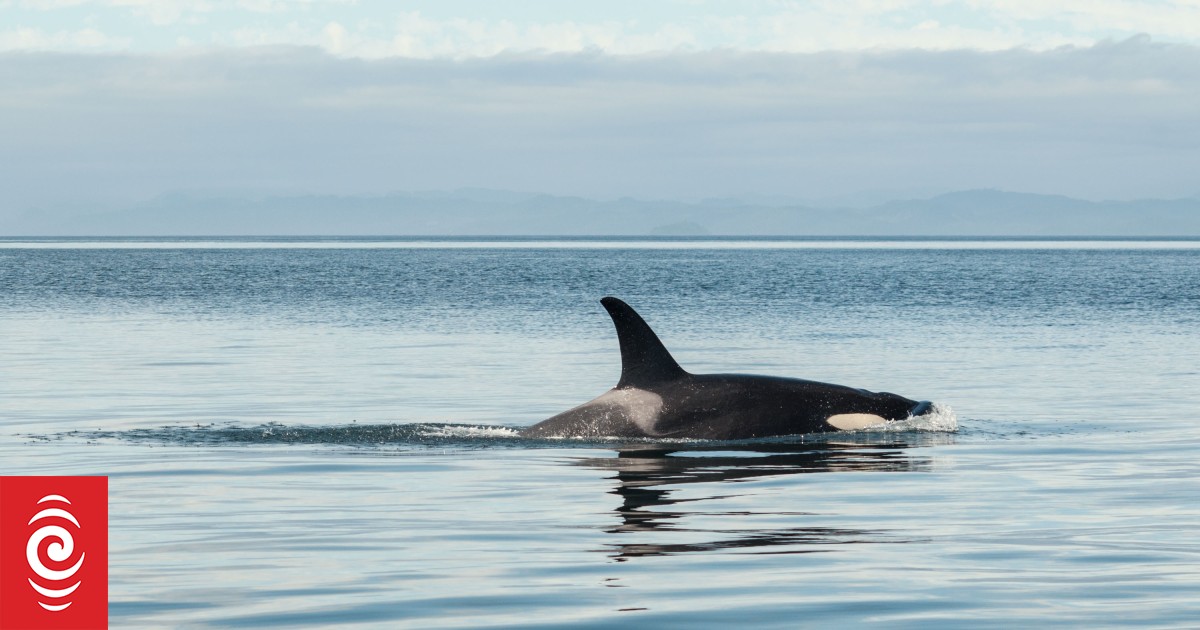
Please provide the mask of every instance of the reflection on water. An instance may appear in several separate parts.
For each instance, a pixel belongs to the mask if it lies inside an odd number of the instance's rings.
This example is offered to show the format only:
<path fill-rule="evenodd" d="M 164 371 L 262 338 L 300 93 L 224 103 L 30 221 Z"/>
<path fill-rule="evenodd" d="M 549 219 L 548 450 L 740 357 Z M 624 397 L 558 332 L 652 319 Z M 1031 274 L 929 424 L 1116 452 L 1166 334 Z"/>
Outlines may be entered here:
<path fill-rule="evenodd" d="M 911 542 L 885 530 L 797 526 L 764 528 L 744 527 L 758 516 L 779 517 L 800 522 L 814 514 L 788 511 L 753 512 L 737 511 L 709 512 L 671 508 L 686 503 L 695 504 L 738 495 L 730 484 L 766 477 L 795 475 L 804 473 L 887 472 L 923 472 L 931 470 L 931 460 L 910 450 L 952 440 L 953 435 L 925 436 L 894 435 L 883 437 L 856 436 L 860 441 L 829 441 L 797 444 L 779 443 L 688 445 L 655 445 L 641 444 L 619 447 L 615 458 L 580 458 L 574 464 L 615 472 L 613 494 L 619 496 L 622 504 L 615 509 L 621 522 L 606 532 L 622 536 L 646 532 L 677 534 L 687 542 L 613 542 L 605 550 L 620 562 L 632 557 L 798 545 L 793 549 L 751 552 L 755 553 L 811 553 L 825 550 L 814 546 L 870 542 Z M 690 521 L 714 516 L 718 521 L 736 520 L 737 527 L 708 528 L 689 526 Z M 681 485 L 693 490 L 687 497 L 679 496 Z"/>

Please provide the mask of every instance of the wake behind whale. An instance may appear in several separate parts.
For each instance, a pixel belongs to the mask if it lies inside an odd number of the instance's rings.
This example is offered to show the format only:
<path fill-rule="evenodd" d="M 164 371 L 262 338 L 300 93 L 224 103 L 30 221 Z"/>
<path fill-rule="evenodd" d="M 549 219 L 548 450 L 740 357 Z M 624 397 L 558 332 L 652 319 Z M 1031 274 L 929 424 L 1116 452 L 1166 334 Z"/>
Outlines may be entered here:
<path fill-rule="evenodd" d="M 549 437 L 532 437 L 521 435 L 525 427 L 515 426 L 445 422 L 349 423 L 313 425 L 272 422 L 259 424 L 232 422 L 181 425 L 23 435 L 32 442 L 112 441 L 208 448 L 298 446 L 351 448 L 356 450 L 446 448 L 458 449 L 525 448 L 602 448 L 640 446 L 702 447 L 706 444 L 723 448 L 738 447 L 750 448 L 791 445 L 811 446 L 832 440 L 842 442 L 850 440 L 859 445 L 890 444 L 897 439 L 925 444 L 941 435 L 957 432 L 957 420 L 951 409 L 936 405 L 927 415 L 848 432 L 768 437 L 739 440 L 717 441 L 683 437 L 667 438 L 603 436 Z"/>
<path fill-rule="evenodd" d="M 593 400 L 534 425 L 521 433 L 527 437 L 628 437 L 733 440 L 853 430 L 882 427 L 935 413 L 933 402 L 915 401 L 892 393 L 871 391 L 800 379 L 736 374 L 690 374 L 681 368 L 649 326 L 629 305 L 612 296 L 600 300 L 614 322 L 620 345 L 622 372 L 618 385 Z"/>

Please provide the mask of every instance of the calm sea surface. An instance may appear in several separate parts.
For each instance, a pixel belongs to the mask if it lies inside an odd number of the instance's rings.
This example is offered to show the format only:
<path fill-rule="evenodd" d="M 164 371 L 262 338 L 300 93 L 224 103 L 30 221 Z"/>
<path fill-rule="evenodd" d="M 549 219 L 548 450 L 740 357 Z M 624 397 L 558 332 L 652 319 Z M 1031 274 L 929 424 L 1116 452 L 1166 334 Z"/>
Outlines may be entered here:
<path fill-rule="evenodd" d="M 538 626 L 789 627 L 1200 627 L 1200 241 L 378 241 L 8 241 L 0 241 L 0 474 L 110 476 L 110 611 L 113 627 Z M 954 412 L 926 427 L 750 443 L 527 441 L 513 431 L 601 394 L 618 380 L 619 359 L 613 327 L 597 300 L 618 295 L 638 309 L 688 370 L 761 373 L 823 380 L 937 401 Z"/>

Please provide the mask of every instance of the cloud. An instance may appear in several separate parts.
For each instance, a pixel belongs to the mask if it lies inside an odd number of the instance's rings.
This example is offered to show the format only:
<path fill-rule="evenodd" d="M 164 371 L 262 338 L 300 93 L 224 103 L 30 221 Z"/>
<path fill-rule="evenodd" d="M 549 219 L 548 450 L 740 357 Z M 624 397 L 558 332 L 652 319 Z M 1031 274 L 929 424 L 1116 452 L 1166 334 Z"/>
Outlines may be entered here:
<path fill-rule="evenodd" d="M 155 25 L 171 25 L 185 19 L 193 19 L 216 12 L 248 13 L 253 14 L 294 12 L 307 9 L 315 5 L 343 5 L 352 4 L 357 0 L 15 0 L 0 3 L 0 9 L 15 5 L 23 9 L 47 12 L 53 12 L 68 9 L 83 8 L 133 16 L 146 20 Z"/>
<path fill-rule="evenodd" d="M 0 30 L 0 51 L 13 50 L 67 50 L 71 51 L 94 50 L 110 50 L 127 48 L 131 43 L 129 39 L 109 36 L 93 28 L 85 28 L 74 31 L 47 32 L 41 29 L 29 28 L 19 28 L 8 30 Z"/>
<path fill-rule="evenodd" d="M 1096 11 L 1087 10 L 1093 1 L 1050 5 L 1010 0 L 1001 3 L 947 2 L 941 5 L 957 5 L 970 19 L 931 9 L 929 2 L 851 0 L 833 3 L 775 2 L 773 11 L 744 14 L 707 13 L 683 14 L 664 21 L 647 21 L 625 14 L 603 21 L 494 19 L 432 16 L 420 11 L 401 11 L 386 19 L 379 16 L 342 29 L 337 48 L 331 48 L 322 26 L 294 24 L 256 27 L 250 40 L 262 43 L 316 45 L 340 56 L 368 58 L 392 57 L 465 59 L 520 52 L 577 53 L 593 50 L 616 55 L 636 55 L 660 52 L 730 49 L 748 52 L 804 53 L 831 50 L 941 50 L 966 49 L 998 51 L 1016 47 L 1047 50 L 1066 45 L 1089 45 L 1103 38 L 1123 38 L 1140 33 L 1151 33 L 1168 40 L 1200 42 L 1200 6 L 1177 3 L 1149 7 L 1116 0 L 1096 0 Z"/>
<path fill-rule="evenodd" d="M 141 199 L 174 189 L 223 188 L 351 194 L 477 186 L 583 195 L 694 198 L 744 192 L 816 197 L 879 189 L 949 190 L 985 187 L 1101 198 L 1193 195 L 1200 166 L 1200 48 L 1138 39 L 1046 51 L 882 51 L 793 54 L 720 51 L 622 56 L 602 54 L 504 54 L 480 60 L 339 58 L 315 48 L 276 47 L 148 55 L 94 55 L 15 53 L 0 55 L 0 165 L 6 173 L 6 202 L 10 211 L 74 199 L 82 201 Z M 345 36 L 337 27 L 326 30 L 331 40 Z"/>
<path fill-rule="evenodd" d="M 1085 46 L 1103 40 L 1120 40 L 1144 32 L 1159 41 L 1200 44 L 1200 3 L 1195 0 L 1061 0 L 957 0 L 721 1 L 668 4 L 613 2 L 599 12 L 577 3 L 540 3 L 521 7 L 465 0 L 430 3 L 373 0 L 0 0 L 9 27 L 70 31 L 88 27 L 88 20 L 101 20 L 115 36 L 132 41 L 132 50 L 164 51 L 177 39 L 221 45 L 287 45 L 320 46 L 341 57 L 473 58 L 520 52 L 576 53 L 594 50 L 614 55 L 731 49 L 746 52 L 803 52 L 899 49 L 949 50 L 966 49 L 999 51 L 1017 47 L 1046 50 L 1065 45 Z M 335 49 L 325 29 L 334 22 L 343 29 Z M 172 37 L 165 38 L 146 23 L 172 27 Z"/>
<path fill-rule="evenodd" d="M 49 11 L 81 7 L 107 9 L 130 13 L 134 15 L 148 20 L 157 25 L 172 24 L 185 15 L 195 13 L 204 13 L 212 10 L 212 4 L 207 0 L 21 0 L 17 3 L 21 8 Z"/>

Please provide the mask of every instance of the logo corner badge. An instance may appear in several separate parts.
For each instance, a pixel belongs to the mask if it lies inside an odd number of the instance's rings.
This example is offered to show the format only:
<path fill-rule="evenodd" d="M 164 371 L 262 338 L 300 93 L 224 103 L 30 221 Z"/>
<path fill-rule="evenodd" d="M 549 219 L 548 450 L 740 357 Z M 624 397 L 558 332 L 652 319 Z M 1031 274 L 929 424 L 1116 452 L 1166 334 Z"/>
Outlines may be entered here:
<path fill-rule="evenodd" d="M 107 628 L 108 584 L 108 477 L 0 477 L 0 601 L 0 630 L 23 628 Z"/>

